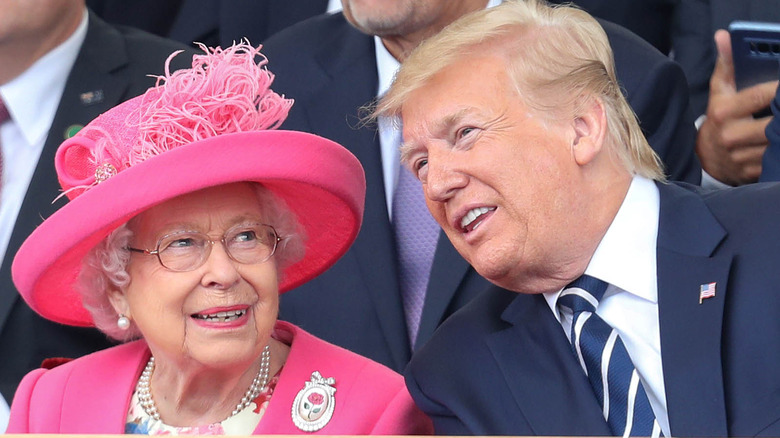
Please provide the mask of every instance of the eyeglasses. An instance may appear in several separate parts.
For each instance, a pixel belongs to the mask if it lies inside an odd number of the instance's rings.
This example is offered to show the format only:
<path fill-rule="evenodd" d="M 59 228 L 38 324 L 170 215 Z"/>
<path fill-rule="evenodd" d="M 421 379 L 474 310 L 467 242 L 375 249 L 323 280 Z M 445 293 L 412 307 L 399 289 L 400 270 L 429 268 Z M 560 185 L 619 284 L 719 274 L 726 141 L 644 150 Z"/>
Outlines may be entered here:
<path fill-rule="evenodd" d="M 189 231 L 180 231 L 163 236 L 159 239 L 154 250 L 132 248 L 128 247 L 130 251 L 156 256 L 162 266 L 172 271 L 183 272 L 195 270 L 204 264 L 209 256 L 213 245 L 217 242 L 204 233 Z M 274 254 L 278 244 L 281 240 L 274 228 L 269 225 L 257 223 L 237 225 L 226 231 L 220 241 L 231 259 L 241 264 L 258 264 L 267 261 Z"/>

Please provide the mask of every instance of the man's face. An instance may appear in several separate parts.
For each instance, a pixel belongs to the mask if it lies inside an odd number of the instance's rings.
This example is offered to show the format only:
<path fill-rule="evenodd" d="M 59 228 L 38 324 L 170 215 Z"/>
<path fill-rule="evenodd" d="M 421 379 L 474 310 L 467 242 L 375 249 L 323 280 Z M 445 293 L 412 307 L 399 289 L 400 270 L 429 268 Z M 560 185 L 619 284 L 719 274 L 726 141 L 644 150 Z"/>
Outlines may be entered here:
<path fill-rule="evenodd" d="M 485 7 L 487 0 L 342 0 L 343 11 L 346 19 L 361 32 L 382 37 L 392 37 L 407 36 L 417 32 L 430 33 L 436 32 L 465 13 Z"/>
<path fill-rule="evenodd" d="M 584 196 L 578 196 L 582 183 L 580 170 L 572 155 L 573 125 L 563 120 L 546 120 L 523 103 L 511 84 L 505 61 L 495 56 L 471 56 L 448 67 L 411 95 L 402 108 L 404 140 L 404 162 L 422 181 L 428 207 L 456 248 L 479 273 L 494 283 L 509 289 L 526 293 L 545 292 L 547 286 L 573 263 L 582 262 L 575 258 L 582 248 L 577 242 L 578 225 L 585 215 Z"/>
<path fill-rule="evenodd" d="M 77 15 L 80 21 L 80 14 L 84 7 L 84 0 L 2 0 L 0 4 L 0 44 L 12 44 L 22 38 L 34 38 L 43 39 L 47 36 L 54 38 L 63 26 L 62 21 L 69 28 Z"/>

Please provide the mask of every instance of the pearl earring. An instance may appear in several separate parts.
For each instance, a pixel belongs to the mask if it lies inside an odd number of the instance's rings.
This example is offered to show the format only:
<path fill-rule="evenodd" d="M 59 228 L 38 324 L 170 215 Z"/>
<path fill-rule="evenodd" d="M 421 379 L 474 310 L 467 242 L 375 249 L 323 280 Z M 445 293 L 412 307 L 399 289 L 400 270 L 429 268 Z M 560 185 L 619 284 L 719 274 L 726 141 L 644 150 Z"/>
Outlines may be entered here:
<path fill-rule="evenodd" d="M 129 328 L 130 324 L 130 320 L 125 315 L 121 314 L 120 314 L 117 320 L 117 326 L 122 330 L 126 330 Z"/>

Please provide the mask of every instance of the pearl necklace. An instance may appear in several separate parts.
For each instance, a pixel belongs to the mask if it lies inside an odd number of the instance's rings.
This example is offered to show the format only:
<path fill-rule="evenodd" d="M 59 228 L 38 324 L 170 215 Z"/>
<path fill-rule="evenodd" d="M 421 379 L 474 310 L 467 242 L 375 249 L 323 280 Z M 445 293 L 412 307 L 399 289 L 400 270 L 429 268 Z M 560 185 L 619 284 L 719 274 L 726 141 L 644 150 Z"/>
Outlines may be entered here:
<path fill-rule="evenodd" d="M 268 382 L 270 366 L 270 348 L 267 344 L 262 353 L 260 370 L 253 380 L 247 391 L 230 415 L 226 419 L 236 415 L 248 406 L 265 388 Z M 160 420 L 160 414 L 152 397 L 150 387 L 151 378 L 155 364 L 155 358 L 151 356 L 140 377 L 136 388 L 139 401 L 146 414 L 156 420 Z"/>

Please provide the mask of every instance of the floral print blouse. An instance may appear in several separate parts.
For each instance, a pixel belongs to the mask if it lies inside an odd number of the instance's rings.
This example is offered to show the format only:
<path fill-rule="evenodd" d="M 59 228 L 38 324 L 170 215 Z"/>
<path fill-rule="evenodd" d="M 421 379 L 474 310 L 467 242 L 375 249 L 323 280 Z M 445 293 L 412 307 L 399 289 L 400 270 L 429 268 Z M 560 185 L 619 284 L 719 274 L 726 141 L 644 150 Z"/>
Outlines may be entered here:
<path fill-rule="evenodd" d="M 147 414 L 140 403 L 136 389 L 133 395 L 127 417 L 127 422 L 125 426 L 125 434 L 156 435 L 251 435 L 263 417 L 279 379 L 281 368 L 268 384 L 266 389 L 258 395 L 248 407 L 221 422 L 199 426 L 185 427 L 171 426 L 166 424 L 161 420 L 156 420 Z"/>

